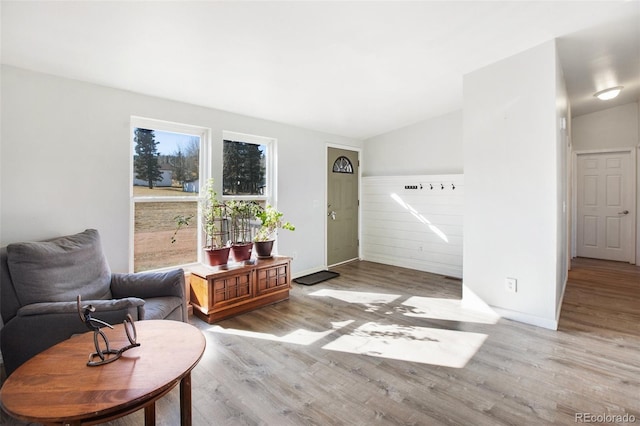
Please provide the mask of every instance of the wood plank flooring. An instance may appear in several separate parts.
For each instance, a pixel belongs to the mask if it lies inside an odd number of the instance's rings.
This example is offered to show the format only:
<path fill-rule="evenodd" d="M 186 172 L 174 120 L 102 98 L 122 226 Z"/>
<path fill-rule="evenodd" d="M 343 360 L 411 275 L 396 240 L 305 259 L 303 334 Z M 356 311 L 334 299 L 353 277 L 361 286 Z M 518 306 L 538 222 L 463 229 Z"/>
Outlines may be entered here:
<path fill-rule="evenodd" d="M 456 305 L 461 296 L 461 281 L 436 275 L 368 262 L 354 262 L 334 269 L 342 276 L 313 286 L 293 285 L 290 300 L 211 325 L 192 317 L 191 322 L 202 330 L 208 340 L 205 355 L 193 372 L 193 425 L 491 425 L 576 424 L 576 413 L 634 416 L 640 424 L 640 267 L 626 264 L 576 258 L 569 276 L 558 332 L 500 319 L 496 323 L 480 315 L 480 322 L 472 322 L 474 316 L 462 315 L 464 308 Z M 421 348 L 438 347 L 429 332 L 458 336 L 449 343 L 450 348 L 468 351 L 464 336 L 484 336 L 482 343 L 462 368 L 382 357 L 386 345 L 406 345 L 406 356 L 421 359 Z M 381 342 L 380 354 L 373 356 L 326 349 L 364 334 L 364 326 L 372 324 L 384 327 L 365 336 Z M 158 425 L 179 425 L 177 389 L 157 403 Z M 107 424 L 117 426 L 143 425 L 142 411 Z M 417 297 L 423 302 L 420 309 L 410 302 Z M 427 337 L 415 337 L 415 329 L 427 333 Z M 388 332 L 390 326 L 399 332 Z"/>

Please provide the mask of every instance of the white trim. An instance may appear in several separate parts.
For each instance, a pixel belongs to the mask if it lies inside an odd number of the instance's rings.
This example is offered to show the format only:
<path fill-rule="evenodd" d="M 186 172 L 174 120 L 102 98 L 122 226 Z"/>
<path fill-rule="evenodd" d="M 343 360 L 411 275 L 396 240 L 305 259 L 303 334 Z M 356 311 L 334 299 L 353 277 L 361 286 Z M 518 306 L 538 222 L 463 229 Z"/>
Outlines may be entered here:
<path fill-rule="evenodd" d="M 362 220 L 361 205 L 360 201 L 362 200 L 362 148 L 328 142 L 325 145 L 325 156 L 324 160 L 325 174 L 324 184 L 325 188 L 324 201 L 324 211 L 326 213 L 328 202 L 328 179 L 329 175 L 328 158 L 328 149 L 333 148 L 346 150 L 356 152 L 358 153 L 358 198 L 359 202 L 358 209 L 358 228 L 357 235 L 358 241 L 361 241 L 361 232 Z M 328 266 L 327 248 L 328 234 L 327 215 L 325 214 L 324 227 L 324 249 L 323 253 L 324 259 L 323 264 L 326 269 Z M 358 259 L 362 259 L 362 248 L 360 244 L 358 246 Z"/>
<path fill-rule="evenodd" d="M 629 263 L 640 265 L 640 229 L 638 225 L 640 213 L 640 206 L 636 207 L 640 199 L 637 195 L 637 190 L 640 185 L 640 175 L 638 174 L 637 159 L 637 148 L 640 149 L 640 147 L 626 147 L 605 149 L 583 150 L 579 150 L 573 151 L 572 192 L 572 235 L 571 239 L 572 243 L 571 255 L 576 258 L 577 252 L 577 161 L 579 155 L 618 153 L 630 153 L 630 165 L 631 169 L 630 174 L 632 178 L 629 181 L 631 198 L 630 203 L 635 210 L 635 215 L 631 224 L 632 233 L 635 237 L 635 242 L 632 241 L 630 245 L 630 259 Z"/>
<path fill-rule="evenodd" d="M 273 137 L 256 135 L 228 130 L 223 130 L 221 143 L 224 144 L 224 140 L 229 140 L 266 146 L 266 182 L 267 184 L 266 193 L 262 195 L 246 195 L 240 196 L 221 194 L 221 200 L 250 200 L 261 201 L 272 206 L 277 209 L 278 205 L 278 139 Z M 221 162 L 220 181 L 221 193 L 223 193 L 223 179 L 224 157 Z M 273 253 L 278 254 L 278 239 L 276 238 L 273 247 Z"/>
<path fill-rule="evenodd" d="M 276 210 L 278 207 L 278 150 L 278 140 L 273 137 L 271 142 L 268 146 L 267 151 L 268 158 L 267 159 L 268 164 L 267 169 L 267 182 L 269 196 L 266 200 L 266 203 L 271 204 Z M 276 238 L 273 247 L 273 253 L 278 254 L 279 250 L 278 238 Z M 269 185 L 269 178 L 271 182 Z"/>
<path fill-rule="evenodd" d="M 210 129 L 205 127 L 162 120 L 149 118 L 138 116 L 131 116 L 131 123 L 136 122 L 135 127 L 142 128 L 149 128 L 153 129 L 157 128 L 159 130 L 184 134 L 187 134 L 195 136 L 201 136 L 204 131 L 210 132 Z"/>
<path fill-rule="evenodd" d="M 327 265 L 328 268 L 340 266 L 352 262 L 361 260 L 361 257 L 358 257 L 350 259 L 340 262 L 331 265 Z"/>
<path fill-rule="evenodd" d="M 576 183 L 577 175 L 577 152 L 571 152 L 571 201 L 570 199 L 571 216 L 570 254 L 571 259 L 577 257 L 577 181 Z"/>
<path fill-rule="evenodd" d="M 634 207 L 636 211 L 632 223 L 632 234 L 637 237 L 634 245 L 632 241 L 632 255 L 631 253 L 632 260 L 630 263 L 638 265 L 640 261 L 640 254 L 637 249 L 640 239 L 640 228 L 637 226 L 640 219 L 640 213 L 636 207 L 638 196 L 637 197 L 639 185 L 636 181 L 638 178 L 637 153 L 636 149 L 631 148 L 631 158 L 632 166 L 631 177 L 632 175 L 631 184 L 631 203 Z M 636 179 L 632 178 L 636 175 Z"/>
<path fill-rule="evenodd" d="M 273 141 L 277 140 L 272 137 L 256 135 L 240 132 L 228 130 L 223 130 L 222 132 L 223 140 L 230 140 L 238 142 L 243 142 L 260 145 L 266 145 Z"/>
<path fill-rule="evenodd" d="M 313 267 L 315 268 L 308 269 L 304 271 L 297 271 L 293 274 L 292 275 L 292 281 L 297 278 L 307 275 L 322 271 L 326 269 L 327 268 L 321 267 Z"/>
<path fill-rule="evenodd" d="M 129 226 L 129 266 L 129 273 L 134 271 L 134 237 L 135 203 L 142 202 L 176 202 L 199 201 L 200 196 L 150 197 L 134 197 L 132 184 L 134 176 L 133 168 L 134 134 L 134 128 L 144 128 L 177 133 L 196 136 L 200 137 L 199 168 L 199 178 L 202 186 L 212 176 L 211 129 L 204 127 L 137 116 L 131 116 L 130 121 L 129 172 L 129 205 L 130 209 Z M 202 263 L 203 257 L 202 248 L 204 239 L 203 233 L 201 230 L 198 234 L 197 249 L 197 261 Z M 199 225 L 201 215 L 199 202 L 198 204 L 198 229 L 203 228 Z"/>
<path fill-rule="evenodd" d="M 640 196 L 637 196 L 636 201 L 636 255 L 635 264 L 640 266 Z M 640 189 L 640 170 L 638 170 L 638 155 L 637 151 L 640 150 L 640 143 L 634 151 L 634 155 L 636 168 L 636 195 Z"/>
<path fill-rule="evenodd" d="M 556 322 L 556 330 L 559 323 L 560 317 L 562 309 L 562 306 L 567 286 L 569 280 L 569 276 L 568 271 L 566 275 L 565 273 L 565 277 L 560 297 L 556 305 L 556 316 L 555 320 Z"/>
<path fill-rule="evenodd" d="M 223 178 L 223 169 L 220 174 L 221 195 L 223 200 L 258 200 L 263 201 L 277 208 L 276 202 L 277 184 L 277 138 L 249 134 L 227 130 L 222 130 L 222 144 L 226 140 L 234 141 L 266 146 L 266 193 L 262 195 L 244 195 L 240 196 L 234 195 L 224 195 Z M 224 169 L 224 157 L 222 160 L 222 166 Z"/>
<path fill-rule="evenodd" d="M 558 319 L 554 320 L 535 316 L 516 311 L 511 310 L 492 306 L 489 307 L 496 312 L 501 318 L 511 320 L 536 326 L 552 330 L 558 330 Z"/>

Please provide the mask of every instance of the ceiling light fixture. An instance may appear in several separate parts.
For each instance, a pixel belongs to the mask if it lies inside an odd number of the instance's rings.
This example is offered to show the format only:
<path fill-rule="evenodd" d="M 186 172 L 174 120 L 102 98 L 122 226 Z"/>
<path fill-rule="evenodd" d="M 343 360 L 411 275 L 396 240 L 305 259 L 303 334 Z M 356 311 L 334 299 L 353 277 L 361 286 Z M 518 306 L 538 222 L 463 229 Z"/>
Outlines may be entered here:
<path fill-rule="evenodd" d="M 620 93 L 623 88 L 623 86 L 615 86 L 617 87 L 613 87 L 605 89 L 595 93 L 594 96 L 600 99 L 601 100 L 609 100 L 615 98 Z"/>

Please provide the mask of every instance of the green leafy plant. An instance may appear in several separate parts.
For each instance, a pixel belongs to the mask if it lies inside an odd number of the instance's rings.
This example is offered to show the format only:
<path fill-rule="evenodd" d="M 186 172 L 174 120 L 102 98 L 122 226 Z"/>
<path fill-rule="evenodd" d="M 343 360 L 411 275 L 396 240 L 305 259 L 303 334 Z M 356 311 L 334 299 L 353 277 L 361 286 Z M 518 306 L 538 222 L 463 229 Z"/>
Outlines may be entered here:
<path fill-rule="evenodd" d="M 200 201 L 200 205 L 202 213 L 202 225 L 206 236 L 205 249 L 213 249 L 227 246 L 227 239 L 228 232 L 223 225 L 227 219 L 226 206 L 217 199 L 217 194 L 214 189 L 213 183 L 213 179 L 209 179 L 202 191 L 204 195 Z M 193 216 L 177 215 L 173 219 L 176 224 L 175 230 L 171 238 L 171 243 L 177 242 L 177 233 L 183 227 L 189 226 Z"/>
<path fill-rule="evenodd" d="M 288 222 L 283 221 L 284 214 L 268 204 L 265 208 L 259 208 L 257 211 L 256 216 L 261 222 L 261 226 L 255 236 L 253 241 L 267 241 L 275 238 L 276 229 L 283 229 L 293 231 L 295 230 L 295 226 Z"/>
<path fill-rule="evenodd" d="M 252 241 L 251 219 L 257 215 L 261 207 L 254 201 L 233 200 L 226 203 L 228 209 L 231 238 L 232 243 L 246 243 Z"/>
<path fill-rule="evenodd" d="M 217 194 L 214 189 L 214 180 L 210 178 L 203 189 L 204 197 L 200 200 L 202 212 L 203 227 L 205 232 L 206 238 L 205 248 L 210 249 L 223 247 L 227 245 L 227 238 L 224 237 L 228 234 L 223 228 L 224 221 L 226 220 L 226 206 L 217 199 Z"/>
<path fill-rule="evenodd" d="M 186 216 L 184 215 L 178 215 L 173 218 L 173 219 L 176 224 L 176 227 L 174 232 L 172 236 L 171 237 L 171 242 L 172 244 L 176 242 L 177 240 L 177 234 L 179 230 L 183 227 L 187 227 L 190 225 L 190 221 L 193 219 L 193 215 Z"/>

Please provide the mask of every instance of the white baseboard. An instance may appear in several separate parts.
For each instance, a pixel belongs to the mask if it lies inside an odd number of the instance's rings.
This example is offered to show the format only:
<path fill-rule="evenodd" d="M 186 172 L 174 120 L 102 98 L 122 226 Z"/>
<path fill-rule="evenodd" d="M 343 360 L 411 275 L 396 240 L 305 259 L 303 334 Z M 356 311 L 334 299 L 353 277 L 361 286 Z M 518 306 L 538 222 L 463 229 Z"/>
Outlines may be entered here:
<path fill-rule="evenodd" d="M 503 318 L 520 322 L 544 328 L 552 330 L 557 330 L 558 325 L 558 321 L 556 318 L 555 320 L 546 318 L 539 317 L 516 311 L 490 306 L 494 311 Z"/>
<path fill-rule="evenodd" d="M 292 279 L 294 279 L 307 275 L 325 270 L 327 269 L 323 267 L 314 267 L 316 268 L 309 269 L 302 271 L 298 271 L 294 274 L 292 274 Z"/>
<path fill-rule="evenodd" d="M 362 258 L 362 260 L 410 269 L 425 272 L 462 279 L 462 267 L 458 266 L 444 265 L 435 263 L 431 263 L 398 257 L 377 255 L 369 255 Z"/>

